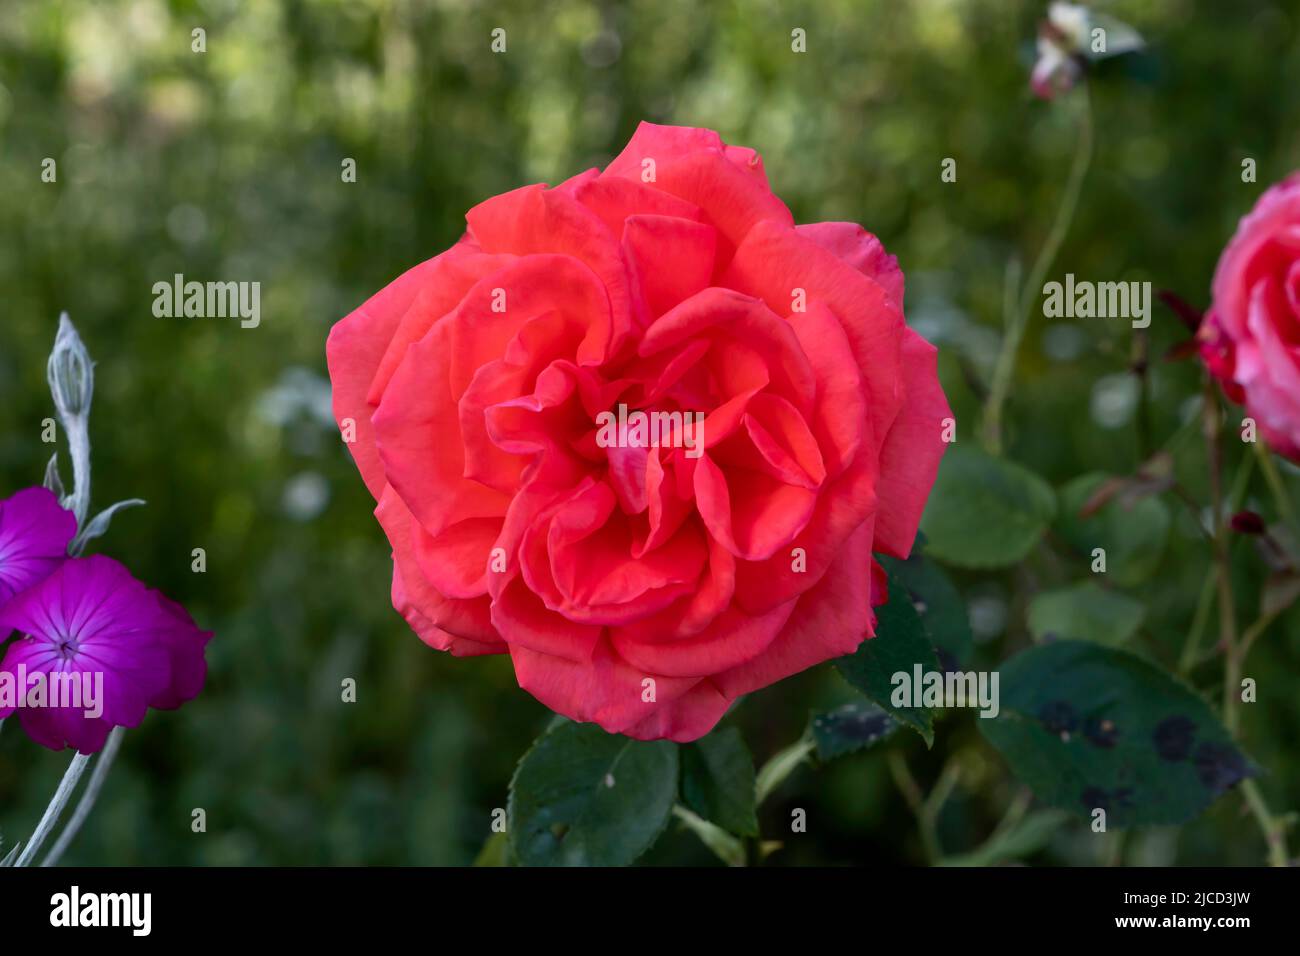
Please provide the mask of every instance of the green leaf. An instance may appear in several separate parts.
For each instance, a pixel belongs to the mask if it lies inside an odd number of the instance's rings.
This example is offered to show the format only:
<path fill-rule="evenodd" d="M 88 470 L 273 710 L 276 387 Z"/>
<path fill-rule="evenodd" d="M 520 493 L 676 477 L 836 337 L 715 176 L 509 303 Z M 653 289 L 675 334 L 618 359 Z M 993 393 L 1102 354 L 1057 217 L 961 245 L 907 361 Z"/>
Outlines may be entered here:
<path fill-rule="evenodd" d="M 631 864 L 654 842 L 669 821 L 677 790 L 678 760 L 677 746 L 667 741 L 642 742 L 604 732 L 597 725 L 565 722 L 549 729 L 522 758 L 511 783 L 508 810 L 508 831 L 515 856 L 522 865 L 576 865 L 617 866 Z"/>
<path fill-rule="evenodd" d="M 1106 810 L 1108 827 L 1179 824 L 1192 819 L 1229 788 L 1259 771 L 1236 746 L 1204 701 L 1190 689 L 1136 655 L 1088 642 L 1061 641 L 1027 649 L 1006 662 L 1001 669 L 1001 709 L 998 717 L 978 721 L 983 734 L 1008 760 L 1013 771 L 1046 803 L 1088 817 L 1098 807 Z"/>
<path fill-rule="evenodd" d="M 759 770 L 756 780 L 756 796 L 757 802 L 760 806 L 797 768 L 806 762 L 814 747 L 813 742 L 805 736 L 772 756 Z"/>
<path fill-rule="evenodd" d="M 929 746 L 933 740 L 933 711 L 925 707 L 895 707 L 891 702 L 894 674 L 904 672 L 911 677 L 917 664 L 925 671 L 940 670 L 935 650 L 927 638 L 921 619 L 901 582 L 891 574 L 889 581 L 889 603 L 877 608 L 876 636 L 862 642 L 854 653 L 837 659 L 836 666 L 849 683 L 901 722 L 920 733 Z"/>
<path fill-rule="evenodd" d="M 695 742 L 681 747 L 681 777 L 683 801 L 694 813 L 731 833 L 746 836 L 757 836 L 758 828 L 755 806 L 755 771 L 752 758 L 738 729 L 730 727 L 715 731 Z"/>
<path fill-rule="evenodd" d="M 728 866 L 745 866 L 746 860 L 744 844 L 740 839 L 718 826 L 700 817 L 685 807 L 678 805 L 673 808 L 674 815 L 701 840 L 703 844 Z"/>
<path fill-rule="evenodd" d="M 919 542 L 908 559 L 904 560 L 881 555 L 878 559 L 889 574 L 897 578 L 905 589 L 920 617 L 926 634 L 932 644 L 940 653 L 941 663 L 959 666 L 969 658 L 973 644 L 973 639 L 967 611 L 955 586 L 940 566 L 927 558 L 919 551 Z M 942 661 L 945 654 L 951 661 Z"/>
<path fill-rule="evenodd" d="M 843 705 L 832 712 L 815 715 L 811 723 L 811 733 L 816 745 L 816 752 L 819 760 L 828 761 L 864 749 L 889 736 L 901 725 L 882 709 L 870 703 L 854 704 Z"/>
<path fill-rule="evenodd" d="M 1056 514 L 1056 500 L 1052 487 L 1039 476 L 1017 464 L 971 449 L 954 447 L 944 456 L 920 526 L 928 538 L 926 551 L 931 556 L 960 567 L 982 569 L 1006 567 L 1018 563 L 1030 553 Z"/>
<path fill-rule="evenodd" d="M 1151 496 L 1131 499 L 1122 495 L 1113 496 L 1095 512 L 1086 517 L 1080 517 L 1080 511 L 1111 477 L 1104 473 L 1097 472 L 1081 476 L 1068 483 L 1060 492 L 1061 510 L 1057 525 L 1060 534 L 1091 566 L 1093 549 L 1101 547 L 1105 552 L 1107 577 L 1122 586 L 1129 587 L 1147 580 L 1160 567 L 1171 526 L 1171 516 L 1167 505 L 1157 497 Z"/>
<path fill-rule="evenodd" d="M 1101 644 L 1116 645 L 1126 642 L 1141 626 L 1145 613 L 1144 605 L 1132 597 L 1103 588 L 1093 581 L 1086 581 L 1069 587 L 1043 592 L 1035 596 L 1029 604 L 1027 616 L 1030 630 L 1038 641 L 1069 638 L 1090 641 Z"/>
<path fill-rule="evenodd" d="M 505 867 L 513 865 L 510 855 L 510 850 L 507 832 L 499 832 L 491 835 L 484 843 L 473 863 L 473 867 Z"/>

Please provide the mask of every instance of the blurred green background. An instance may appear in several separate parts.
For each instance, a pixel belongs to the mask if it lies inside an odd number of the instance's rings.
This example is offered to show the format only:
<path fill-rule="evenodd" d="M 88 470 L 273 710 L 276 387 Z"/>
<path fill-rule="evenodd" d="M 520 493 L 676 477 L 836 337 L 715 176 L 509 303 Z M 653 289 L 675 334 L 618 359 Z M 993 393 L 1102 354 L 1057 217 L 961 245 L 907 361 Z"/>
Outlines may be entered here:
<path fill-rule="evenodd" d="M 978 398 L 998 348 L 1005 263 L 1034 255 L 1048 230 L 1074 146 L 1074 101 L 1038 102 L 1027 90 L 1035 30 L 1047 4 L 1004 0 L 509 2 L 382 0 L 4 0 L 0 20 L 0 495 L 39 482 L 49 452 L 39 423 L 52 412 L 43 372 L 60 310 L 68 310 L 98 365 L 92 428 L 95 504 L 142 496 L 150 506 L 122 513 L 100 545 L 215 631 L 205 692 L 177 713 L 154 712 L 131 733 L 92 818 L 65 860 L 85 864 L 464 864 L 475 859 L 519 757 L 550 716 L 515 684 L 506 658 L 458 661 L 424 647 L 389 607 L 390 559 L 369 498 L 331 424 L 323 345 L 331 324 L 404 270 L 454 242 L 470 205 L 530 181 L 556 182 L 615 155 L 640 120 L 707 126 L 763 153 L 771 182 L 800 220 L 853 219 L 879 235 L 905 268 L 909 321 L 941 346 L 941 371 L 964 441 L 976 441 Z M 1103 6 L 1142 31 L 1151 49 L 1101 64 L 1089 78 L 1098 144 L 1077 217 L 1052 276 L 1152 281 L 1204 306 L 1217 252 L 1257 195 L 1300 163 L 1300 3 L 1136 0 Z M 1129 472 L 1140 460 L 1131 333 L 1123 321 L 1050 322 L 1034 314 L 1007 411 L 1008 453 L 1060 485 L 1087 471 Z M 916 825 L 878 750 L 797 773 L 762 810 L 765 832 L 785 842 L 770 864 L 920 863 Z M 1226 864 L 1261 863 L 1264 845 L 1234 792 L 1186 828 L 1135 831 L 1124 844 L 1094 839 L 1083 820 L 1060 828 L 1023 858 L 1048 863 Z M 957 854 L 985 840 L 1019 788 L 966 711 L 943 720 L 932 752 L 913 734 L 892 743 L 925 788 L 947 767 L 958 783 L 937 824 L 945 850 Z M 1260 784 L 1275 811 L 1300 808 L 1299 618 L 1293 613 L 1268 632 L 1248 662 L 1262 701 L 1245 709 L 1245 745 L 1270 774 Z M 1136 647 L 1166 665 L 1177 659 L 1208 559 L 1191 519 L 1179 511 L 1158 577 L 1135 592 L 1149 607 Z M 1033 590 L 1071 577 L 1038 555 L 1015 573 L 956 576 L 971 608 L 983 668 L 1027 643 L 1024 604 Z M 760 761 L 798 737 L 810 714 L 854 695 L 824 666 L 763 691 L 731 715 Z M 14 721 L 0 738 L 0 826 L 6 845 L 29 834 L 68 759 L 28 742 Z M 262 326 L 245 330 L 235 320 L 154 318 L 152 284 L 180 272 L 189 278 L 261 281 Z M 1159 446 L 1193 414 L 1198 368 L 1152 360 L 1150 432 Z M 715 864 L 692 835 L 672 829 L 645 859 L 649 863 Z M 1193 425 L 1175 447 L 1180 477 L 1204 500 L 1205 470 Z M 1156 311 L 1149 345 L 1154 359 L 1187 334 L 1169 313 Z M 1263 566 L 1243 541 L 1233 563 L 1247 595 Z M 793 807 L 808 810 L 808 833 L 784 837 Z M 357 678 L 358 703 L 339 703 L 342 678 Z M 508 53 L 488 51 L 493 28 L 507 29 Z M 807 30 L 808 53 L 791 53 L 792 28 Z M 1244 157 L 1258 161 L 1258 184 L 1240 181 Z M 943 158 L 958 160 L 958 182 L 940 182 Z M 207 573 L 190 572 L 194 547 L 207 549 Z M 57 160 L 57 183 L 40 181 L 43 158 Z M 207 810 L 207 833 L 190 832 L 195 807 Z M 206 29 L 206 54 L 190 51 L 193 28 Z M 356 159 L 357 182 L 340 180 L 345 157 Z M 1212 665 L 1194 679 L 1211 690 L 1219 674 Z M 1255 484 L 1247 500 L 1268 511 Z"/>

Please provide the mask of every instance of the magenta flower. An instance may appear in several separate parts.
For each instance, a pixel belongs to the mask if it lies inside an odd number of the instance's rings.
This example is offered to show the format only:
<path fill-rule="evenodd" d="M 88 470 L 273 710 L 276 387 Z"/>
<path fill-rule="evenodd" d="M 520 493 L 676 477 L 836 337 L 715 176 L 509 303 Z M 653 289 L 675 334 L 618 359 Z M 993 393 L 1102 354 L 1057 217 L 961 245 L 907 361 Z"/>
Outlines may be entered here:
<path fill-rule="evenodd" d="M 72 513 L 60 507 L 57 496 L 46 488 L 34 487 L 19 491 L 9 498 L 0 501 L 0 606 L 14 595 L 53 573 L 67 557 L 68 545 L 78 530 Z M 0 641 L 8 632 L 0 629 Z"/>
<path fill-rule="evenodd" d="M 197 696 L 205 683 L 207 668 L 204 652 L 205 645 L 214 634 L 199 629 L 184 607 L 156 591 L 150 591 L 158 603 L 161 614 L 168 622 L 159 632 L 170 659 L 171 668 L 170 681 L 166 689 L 150 702 L 149 706 L 158 709 L 176 709 L 183 703 Z"/>
<path fill-rule="evenodd" d="M 197 694 L 205 678 L 204 647 L 211 634 L 199 630 L 182 608 L 134 579 L 122 565 L 104 556 L 68 560 L 47 578 L 15 596 L 0 612 L 0 628 L 13 628 L 23 635 L 11 644 L 0 663 L 0 719 L 16 712 L 25 731 L 37 742 L 55 751 L 69 745 L 85 754 L 101 749 L 112 726 L 138 726 L 148 707 L 173 708 Z"/>

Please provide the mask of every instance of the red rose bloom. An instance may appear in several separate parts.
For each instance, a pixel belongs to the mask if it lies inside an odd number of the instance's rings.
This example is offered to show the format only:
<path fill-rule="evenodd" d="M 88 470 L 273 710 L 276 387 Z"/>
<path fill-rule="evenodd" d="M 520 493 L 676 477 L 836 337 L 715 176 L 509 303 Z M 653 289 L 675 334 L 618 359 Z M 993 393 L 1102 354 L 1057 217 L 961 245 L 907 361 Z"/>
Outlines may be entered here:
<path fill-rule="evenodd" d="M 327 347 L 335 408 L 394 553 L 393 604 L 426 643 L 459 655 L 509 652 L 520 685 L 553 710 L 636 738 L 689 741 L 709 732 L 736 697 L 853 650 L 875 630 L 872 606 L 884 600 L 883 576 L 871 553 L 908 554 L 943 450 L 942 421 L 951 414 L 935 373 L 935 349 L 903 324 L 903 274 L 875 237 L 850 222 L 798 226 L 770 188 L 757 153 L 724 144 L 712 130 L 644 125 L 605 171 L 589 170 L 554 188 L 532 185 L 489 199 L 469 211 L 467 232 L 451 249 L 405 273 L 333 328 Z M 701 424 L 667 428 L 651 443 L 630 429 L 616 442 L 603 441 L 599 424 L 619 410 Z"/>
<path fill-rule="evenodd" d="M 1248 414 L 1256 419 L 1261 435 L 1279 453 L 1300 461 L 1300 172 L 1265 191 L 1252 211 L 1241 220 L 1236 233 L 1221 255 L 1213 280 L 1213 302 L 1198 333 L 1203 361 L 1222 386 L 1230 400 L 1245 405 Z"/>

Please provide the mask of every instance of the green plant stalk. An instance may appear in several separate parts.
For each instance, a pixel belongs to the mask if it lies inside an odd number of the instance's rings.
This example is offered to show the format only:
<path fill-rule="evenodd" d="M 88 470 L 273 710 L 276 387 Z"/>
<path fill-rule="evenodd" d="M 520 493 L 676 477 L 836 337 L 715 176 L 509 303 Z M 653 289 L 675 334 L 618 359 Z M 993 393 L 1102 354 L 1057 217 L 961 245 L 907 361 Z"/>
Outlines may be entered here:
<path fill-rule="evenodd" d="M 1201 661 L 1199 650 L 1202 634 L 1208 622 L 1217 580 L 1217 567 L 1213 562 L 1206 573 L 1191 627 L 1178 665 L 1178 673 L 1185 676 Z M 1237 511 L 1244 497 L 1254 463 L 1254 458 L 1244 458 L 1235 477 L 1230 495 L 1231 509 Z M 1200 517 L 1189 498 L 1179 495 L 1179 500 L 1188 506 L 1199 527 Z"/>
<path fill-rule="evenodd" d="M 895 783 L 916 819 L 924 855 L 928 864 L 935 865 L 944 857 L 935 829 L 931 826 L 925 810 L 925 798 L 919 785 L 909 770 L 903 757 L 896 752 L 891 751 L 888 756 L 888 765 Z"/>
<path fill-rule="evenodd" d="M 1258 441 L 1254 443 L 1255 456 L 1258 460 L 1280 516 L 1290 531 L 1294 532 L 1296 528 L 1294 506 L 1270 451 L 1265 443 Z"/>
<path fill-rule="evenodd" d="M 1103 858 L 1102 865 L 1109 867 L 1115 867 L 1122 866 L 1127 840 L 1127 830 L 1114 830 L 1108 834 L 1103 843 Z"/>
<path fill-rule="evenodd" d="M 1178 666 L 1178 673 L 1186 676 L 1198 662 L 1201 636 L 1208 621 L 1215 591 L 1216 577 L 1212 566 L 1205 576 L 1192 623 Z"/>
<path fill-rule="evenodd" d="M 1241 785 L 1243 794 L 1264 835 L 1270 866 L 1285 867 L 1289 865 L 1289 855 L 1287 847 L 1284 823 L 1272 817 L 1262 795 L 1253 779 L 1246 779 Z"/>
<path fill-rule="evenodd" d="M 1002 421 L 1003 407 L 1009 392 L 1015 362 L 1028 321 L 1032 303 L 1056 257 L 1073 220 L 1093 151 L 1093 129 L 1090 98 L 1085 84 L 1079 87 L 1080 109 L 1080 126 L 1075 153 L 1057 214 L 1047 239 L 1033 264 L 1029 276 L 1018 297 L 1004 295 L 1004 334 L 983 416 L 984 445 L 991 454 L 1000 454 L 1002 450 Z"/>
<path fill-rule="evenodd" d="M 931 866 L 942 865 L 944 854 L 938 836 L 938 817 L 960 779 L 960 767 L 951 761 L 945 765 L 931 792 L 925 795 L 900 754 L 891 751 L 888 758 L 891 775 L 917 820 L 918 830 L 927 862 Z"/>
<path fill-rule="evenodd" d="M 1213 524 L 1212 559 L 1218 594 L 1220 642 L 1224 655 L 1223 713 L 1225 725 L 1231 735 L 1237 737 L 1238 715 L 1236 702 L 1239 685 L 1240 663 L 1238 653 L 1234 599 L 1231 587 L 1227 532 L 1222 484 L 1221 414 L 1213 382 L 1207 377 L 1204 384 L 1203 429 L 1206 441 L 1209 470 Z"/>
<path fill-rule="evenodd" d="M 1238 642 L 1228 556 L 1227 527 L 1222 490 L 1222 451 L 1220 443 L 1222 419 L 1214 384 L 1207 375 L 1204 387 L 1204 431 L 1209 459 L 1214 525 L 1213 561 L 1218 583 L 1221 639 L 1225 658 L 1223 700 L 1224 724 L 1235 739 L 1240 729 L 1238 702 L 1244 652 L 1270 621 L 1263 618 L 1247 631 L 1247 641 Z M 1241 785 L 1243 794 L 1264 836 L 1271 866 L 1286 866 L 1288 861 L 1284 825 L 1273 818 L 1255 782 L 1247 778 Z"/>

